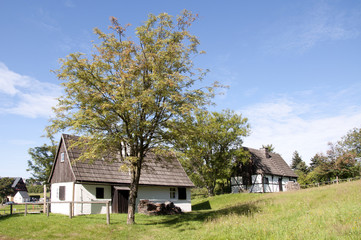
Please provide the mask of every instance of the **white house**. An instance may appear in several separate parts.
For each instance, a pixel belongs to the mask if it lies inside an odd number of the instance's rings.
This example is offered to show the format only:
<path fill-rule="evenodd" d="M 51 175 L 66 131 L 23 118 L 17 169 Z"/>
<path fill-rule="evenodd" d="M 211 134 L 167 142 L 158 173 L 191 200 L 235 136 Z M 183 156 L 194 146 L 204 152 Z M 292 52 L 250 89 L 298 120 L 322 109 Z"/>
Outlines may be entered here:
<path fill-rule="evenodd" d="M 78 201 L 91 201 L 94 203 L 74 203 L 73 215 L 105 213 L 106 209 L 104 204 L 97 204 L 96 201 L 111 200 L 111 212 L 116 213 L 127 213 L 128 204 L 130 177 L 129 172 L 120 171 L 121 166 L 119 162 L 109 163 L 103 160 L 98 160 L 91 163 L 76 161 L 82 152 L 78 148 L 74 147 L 70 148 L 70 141 L 78 141 L 78 137 L 70 135 L 63 134 L 60 141 L 52 171 L 48 181 L 51 183 L 51 212 L 65 214 L 69 214 L 69 204 L 59 202 Z M 165 159 L 156 157 L 152 152 L 146 156 L 142 170 L 138 189 L 137 204 L 142 200 L 146 199 L 156 203 L 162 203 L 167 201 L 171 201 L 185 212 L 191 211 L 191 195 L 190 188 L 195 186 L 190 180 L 179 162 L 176 158 Z"/>
<path fill-rule="evenodd" d="M 30 198 L 27 191 L 18 191 L 15 195 L 13 199 L 14 202 L 16 203 L 20 203 L 29 202 L 30 200 Z"/>
<path fill-rule="evenodd" d="M 245 192 L 273 192 L 288 191 L 287 186 L 292 185 L 287 182 L 297 182 L 298 177 L 278 153 L 269 152 L 264 148 L 259 149 L 245 148 L 244 149 L 249 152 L 250 159 L 249 163 L 239 166 L 236 170 L 233 177 L 231 179 L 232 193 Z"/>
<path fill-rule="evenodd" d="M 22 203 L 30 201 L 30 198 L 27 191 L 26 185 L 21 177 L 14 177 L 16 178 L 11 178 L 13 181 L 11 187 L 13 190 L 13 194 L 7 196 L 7 201 L 12 201 L 16 203 Z"/>

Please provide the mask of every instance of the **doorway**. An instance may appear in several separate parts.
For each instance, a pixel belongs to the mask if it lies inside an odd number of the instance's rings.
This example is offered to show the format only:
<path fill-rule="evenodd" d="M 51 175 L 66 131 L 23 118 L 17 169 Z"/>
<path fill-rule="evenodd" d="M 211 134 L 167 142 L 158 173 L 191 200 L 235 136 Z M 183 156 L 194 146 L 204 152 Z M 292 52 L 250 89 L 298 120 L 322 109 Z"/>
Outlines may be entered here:
<path fill-rule="evenodd" d="M 128 191 L 129 188 L 125 187 L 114 187 L 112 197 L 112 212 L 115 213 L 127 213 L 128 211 L 129 189 Z"/>
<path fill-rule="evenodd" d="M 279 178 L 278 181 L 279 187 L 279 191 L 282 192 L 283 191 L 282 178 Z"/>
<path fill-rule="evenodd" d="M 118 190 L 118 213 L 128 213 L 128 207 L 129 191 L 127 190 Z"/>

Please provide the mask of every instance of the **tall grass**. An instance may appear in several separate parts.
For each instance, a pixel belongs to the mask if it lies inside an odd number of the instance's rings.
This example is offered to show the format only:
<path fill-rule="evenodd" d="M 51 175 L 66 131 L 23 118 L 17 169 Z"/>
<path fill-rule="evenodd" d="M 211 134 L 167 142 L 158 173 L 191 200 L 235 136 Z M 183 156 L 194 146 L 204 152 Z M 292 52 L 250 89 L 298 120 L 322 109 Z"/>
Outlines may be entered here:
<path fill-rule="evenodd" d="M 111 214 L 111 225 L 106 225 L 105 215 L 97 215 L 77 216 L 70 220 L 67 216 L 51 214 L 49 218 L 44 215 L 29 215 L 25 217 L 20 215 L 0 217 L 0 239 L 12 238 L 17 239 L 107 239 L 361 239 L 361 181 L 291 192 L 266 194 L 232 194 L 222 195 L 210 198 L 198 199 L 192 202 L 194 211 L 186 214 L 169 216 L 148 216 L 137 214 L 136 219 L 137 224 L 133 226 L 126 225 L 126 214 Z"/>

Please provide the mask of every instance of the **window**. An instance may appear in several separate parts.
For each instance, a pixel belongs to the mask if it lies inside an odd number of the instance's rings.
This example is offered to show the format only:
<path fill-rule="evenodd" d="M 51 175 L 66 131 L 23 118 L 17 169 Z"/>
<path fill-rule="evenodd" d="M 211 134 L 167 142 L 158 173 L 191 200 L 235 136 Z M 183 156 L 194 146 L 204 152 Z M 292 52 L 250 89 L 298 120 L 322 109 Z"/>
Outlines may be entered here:
<path fill-rule="evenodd" d="M 65 200 L 65 186 L 59 186 L 59 200 Z"/>
<path fill-rule="evenodd" d="M 103 199 L 104 197 L 104 188 L 96 188 L 96 198 L 99 199 Z"/>
<path fill-rule="evenodd" d="M 181 200 L 185 200 L 187 199 L 186 188 L 182 187 L 179 187 L 178 190 L 178 199 Z"/>
<path fill-rule="evenodd" d="M 268 177 L 264 177 L 264 184 L 269 184 L 269 180 Z"/>
<path fill-rule="evenodd" d="M 170 188 L 170 197 L 171 199 L 175 199 L 176 195 L 176 189 L 174 188 Z"/>
<path fill-rule="evenodd" d="M 64 156 L 64 152 L 62 152 L 61 155 L 61 162 L 64 162 L 65 157 Z"/>

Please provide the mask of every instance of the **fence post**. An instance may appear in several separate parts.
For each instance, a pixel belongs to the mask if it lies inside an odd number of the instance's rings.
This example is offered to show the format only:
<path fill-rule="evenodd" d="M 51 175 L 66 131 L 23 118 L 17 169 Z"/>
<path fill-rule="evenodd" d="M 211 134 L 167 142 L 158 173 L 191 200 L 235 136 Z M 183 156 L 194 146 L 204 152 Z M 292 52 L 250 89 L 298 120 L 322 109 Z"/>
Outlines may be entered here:
<path fill-rule="evenodd" d="M 25 209 L 24 216 L 27 216 L 27 206 L 28 206 L 25 202 Z"/>
<path fill-rule="evenodd" d="M 13 209 L 13 204 L 10 204 L 10 215 L 12 215 Z"/>
<path fill-rule="evenodd" d="M 107 225 L 111 224 L 110 223 L 110 219 L 109 206 L 109 200 L 106 204 L 106 212 L 107 216 L 106 221 L 107 219 Z"/>
<path fill-rule="evenodd" d="M 46 205 L 47 217 L 49 217 L 50 208 L 50 204 L 48 203 L 46 203 Z"/>
<path fill-rule="evenodd" d="M 72 204 L 70 201 L 69 206 L 69 217 L 71 220 L 72 216 Z"/>

